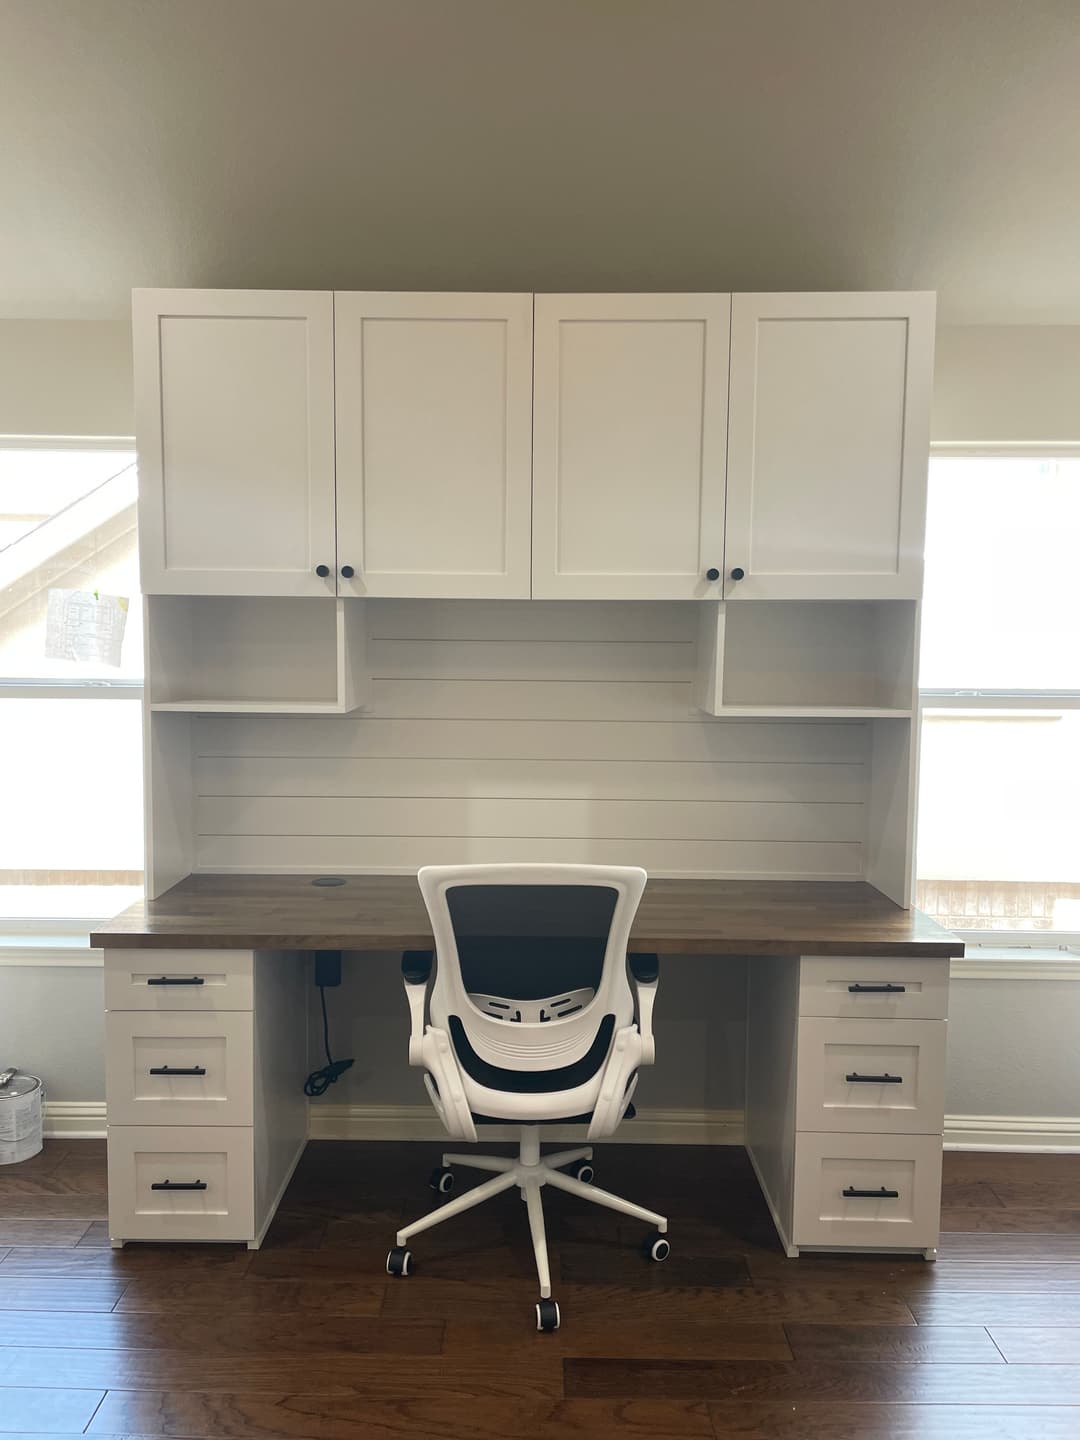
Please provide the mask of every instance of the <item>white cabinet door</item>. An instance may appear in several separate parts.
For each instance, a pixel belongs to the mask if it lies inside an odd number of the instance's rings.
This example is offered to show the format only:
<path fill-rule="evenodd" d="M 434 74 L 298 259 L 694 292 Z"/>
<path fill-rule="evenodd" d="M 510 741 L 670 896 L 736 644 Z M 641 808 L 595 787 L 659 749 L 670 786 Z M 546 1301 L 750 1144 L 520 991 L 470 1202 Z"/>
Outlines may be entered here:
<path fill-rule="evenodd" d="M 424 294 L 360 292 L 335 295 L 339 593 L 372 596 L 520 598 L 529 596 L 532 297 L 527 294 Z"/>
<path fill-rule="evenodd" d="M 732 310 L 725 592 L 729 598 L 916 598 L 920 595 L 932 376 L 934 297 L 931 293 L 736 294 Z"/>
<path fill-rule="evenodd" d="M 676 294 L 672 295 L 537 295 L 535 317 L 533 558 L 533 595 L 548 598 L 680 599 L 720 597 L 721 585 L 705 578 L 710 569 L 722 575 L 730 296 Z"/>
<path fill-rule="evenodd" d="M 133 297 L 136 414 L 140 488 L 139 521 L 142 588 L 145 593 L 261 595 L 331 595 L 335 593 L 333 389 L 333 314 L 331 293 L 274 291 L 140 290 Z"/>

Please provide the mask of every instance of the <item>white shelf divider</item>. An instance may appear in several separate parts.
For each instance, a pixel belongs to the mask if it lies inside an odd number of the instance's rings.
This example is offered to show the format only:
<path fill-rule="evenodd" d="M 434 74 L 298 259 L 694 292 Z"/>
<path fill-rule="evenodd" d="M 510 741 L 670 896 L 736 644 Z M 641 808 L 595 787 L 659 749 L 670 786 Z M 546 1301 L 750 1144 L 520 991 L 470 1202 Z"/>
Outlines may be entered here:
<path fill-rule="evenodd" d="M 367 630 L 368 608 L 365 599 L 339 598 L 337 602 L 337 694 L 340 710 L 345 714 L 364 707 L 370 701 L 371 679 L 367 661 Z"/>

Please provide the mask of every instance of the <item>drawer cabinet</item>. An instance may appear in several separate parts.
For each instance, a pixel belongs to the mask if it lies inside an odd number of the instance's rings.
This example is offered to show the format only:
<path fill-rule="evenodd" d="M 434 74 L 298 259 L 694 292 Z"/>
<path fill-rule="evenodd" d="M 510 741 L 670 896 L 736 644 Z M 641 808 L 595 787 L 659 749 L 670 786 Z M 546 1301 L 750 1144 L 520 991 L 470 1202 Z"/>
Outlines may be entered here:
<path fill-rule="evenodd" d="M 925 1134 L 941 1132 L 944 1112 L 945 1025 L 944 1021 L 856 1020 L 803 1017 L 799 1021 L 796 1123 L 798 1130 Z"/>
<path fill-rule="evenodd" d="M 919 1250 L 931 1258 L 939 1238 L 949 959 L 901 957 L 779 957 L 750 964 L 748 995 L 746 1106 L 746 1146 L 788 1256 L 797 1256 L 802 1249 Z"/>
<path fill-rule="evenodd" d="M 942 1155 L 941 1136 L 844 1135 L 800 1132 L 795 1140 L 794 1234 L 797 1244 L 875 1248 L 935 1247 L 938 1239 Z"/>
<path fill-rule="evenodd" d="M 105 952 L 105 1001 L 107 1010 L 180 1011 L 207 1010 L 221 1011 L 250 1010 L 253 1005 L 253 952 L 241 950 L 190 950 L 118 949 Z"/>
<path fill-rule="evenodd" d="M 251 1125 L 253 1120 L 253 1018 L 251 1012 L 187 1012 L 159 1013 L 111 1011 L 106 1018 L 106 1080 L 111 1125 Z"/>
<path fill-rule="evenodd" d="M 109 1127 L 109 1234 L 133 1240 L 177 1241 L 248 1240 L 254 1230 L 254 1171 L 253 1130 L 245 1127 L 178 1127 L 166 1130 L 153 1126 L 118 1125 Z"/>
<path fill-rule="evenodd" d="M 253 1248 L 259 1246 L 306 1141 L 307 1109 L 304 1094 L 308 966 L 298 952 L 225 950 L 105 949 L 106 1082 L 109 1168 L 109 1234 L 114 1247 L 130 1241 L 243 1241 Z"/>

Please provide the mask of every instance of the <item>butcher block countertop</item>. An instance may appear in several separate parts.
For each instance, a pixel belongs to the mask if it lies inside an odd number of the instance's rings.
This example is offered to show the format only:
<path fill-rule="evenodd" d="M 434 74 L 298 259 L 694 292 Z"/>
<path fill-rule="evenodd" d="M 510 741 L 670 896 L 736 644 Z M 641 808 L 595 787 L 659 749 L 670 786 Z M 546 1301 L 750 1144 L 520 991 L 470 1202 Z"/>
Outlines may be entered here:
<path fill-rule="evenodd" d="M 157 899 L 137 903 L 90 935 L 93 947 L 389 951 L 430 948 L 434 942 L 415 876 L 356 874 L 334 887 L 316 886 L 309 875 L 191 875 Z M 954 957 L 964 954 L 964 944 L 920 911 L 901 909 L 866 882 L 753 881 L 649 879 L 631 934 L 632 951 L 675 954 Z"/>

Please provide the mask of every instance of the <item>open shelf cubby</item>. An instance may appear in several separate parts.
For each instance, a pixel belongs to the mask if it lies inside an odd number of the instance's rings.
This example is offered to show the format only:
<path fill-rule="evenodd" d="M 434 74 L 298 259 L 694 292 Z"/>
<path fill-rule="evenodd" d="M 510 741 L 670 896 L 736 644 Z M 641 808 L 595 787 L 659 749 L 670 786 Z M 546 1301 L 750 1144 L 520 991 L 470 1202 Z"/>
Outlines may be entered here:
<path fill-rule="evenodd" d="M 700 618 L 695 702 L 701 710 L 718 715 L 862 718 L 910 718 L 914 704 L 917 604 L 913 601 L 739 601 L 704 602 Z"/>
<path fill-rule="evenodd" d="M 364 600 L 314 597 L 149 596 L 147 678 L 151 711 L 161 712 L 279 714 L 345 713 L 364 705 L 366 688 Z"/>

